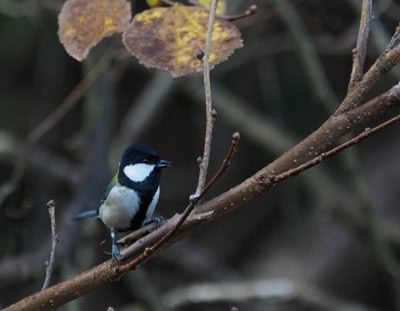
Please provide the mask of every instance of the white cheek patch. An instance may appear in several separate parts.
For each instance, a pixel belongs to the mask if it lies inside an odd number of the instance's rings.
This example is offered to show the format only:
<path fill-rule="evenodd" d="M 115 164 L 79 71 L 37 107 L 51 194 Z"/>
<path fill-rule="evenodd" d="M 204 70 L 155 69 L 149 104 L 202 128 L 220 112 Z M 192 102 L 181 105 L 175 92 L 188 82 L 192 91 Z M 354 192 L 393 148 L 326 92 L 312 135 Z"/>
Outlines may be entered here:
<path fill-rule="evenodd" d="M 136 182 L 141 182 L 145 180 L 148 177 L 155 167 L 155 165 L 151 164 L 139 163 L 137 164 L 133 164 L 125 166 L 123 170 L 124 173 L 131 181 Z"/>

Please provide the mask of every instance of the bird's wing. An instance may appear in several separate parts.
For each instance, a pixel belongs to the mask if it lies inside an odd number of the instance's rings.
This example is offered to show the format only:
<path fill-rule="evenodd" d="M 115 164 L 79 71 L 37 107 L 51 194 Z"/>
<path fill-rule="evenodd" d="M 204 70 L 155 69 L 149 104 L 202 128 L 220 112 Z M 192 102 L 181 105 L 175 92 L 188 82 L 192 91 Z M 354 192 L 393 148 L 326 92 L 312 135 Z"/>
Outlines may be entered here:
<path fill-rule="evenodd" d="M 117 172 L 112 179 L 108 185 L 104 194 L 100 202 L 100 205 L 102 205 L 107 198 L 111 190 L 118 182 L 118 172 Z"/>

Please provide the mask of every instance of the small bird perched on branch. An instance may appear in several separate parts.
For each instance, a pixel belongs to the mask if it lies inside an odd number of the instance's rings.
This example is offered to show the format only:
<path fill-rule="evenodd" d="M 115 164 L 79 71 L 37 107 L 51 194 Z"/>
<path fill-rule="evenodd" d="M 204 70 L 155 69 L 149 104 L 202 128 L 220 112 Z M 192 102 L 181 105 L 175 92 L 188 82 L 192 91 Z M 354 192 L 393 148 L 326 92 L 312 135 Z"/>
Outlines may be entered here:
<path fill-rule="evenodd" d="M 106 226 L 110 229 L 112 242 L 112 258 L 121 262 L 121 257 L 119 247 L 116 240 L 116 233 L 119 232 L 138 229 L 142 226 L 155 220 L 152 216 L 159 199 L 160 191 L 159 182 L 162 168 L 171 166 L 171 162 L 160 159 L 159 155 L 149 146 L 142 144 L 130 145 L 124 152 L 119 165 L 119 169 L 117 173 L 109 184 L 98 209 L 82 212 L 73 219 L 78 220 L 88 218 L 100 218 Z"/>

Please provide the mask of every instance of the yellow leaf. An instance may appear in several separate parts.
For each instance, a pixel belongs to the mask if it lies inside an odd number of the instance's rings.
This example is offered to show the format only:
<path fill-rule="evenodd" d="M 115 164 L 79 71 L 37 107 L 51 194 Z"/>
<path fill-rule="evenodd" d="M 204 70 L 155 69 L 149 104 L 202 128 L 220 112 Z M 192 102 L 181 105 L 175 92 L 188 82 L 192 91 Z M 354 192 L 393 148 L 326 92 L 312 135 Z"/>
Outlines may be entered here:
<path fill-rule="evenodd" d="M 90 49 L 104 38 L 113 34 L 122 32 L 129 23 L 131 16 L 131 12 L 130 3 L 125 0 L 67 0 L 64 4 L 58 18 L 59 28 L 58 33 L 60 41 L 64 46 L 68 54 L 79 61 L 85 59 Z"/>
<path fill-rule="evenodd" d="M 152 67 L 167 70 L 175 77 L 182 76 L 191 72 L 197 72 L 202 70 L 202 62 L 196 56 L 200 50 L 204 50 L 207 30 L 208 17 L 209 13 L 204 8 L 176 4 L 168 8 L 155 8 L 147 10 L 135 16 L 132 22 L 123 33 L 123 41 L 128 50 L 139 59 L 141 63 L 148 67 Z M 212 67 L 228 58 L 236 48 L 242 47 L 242 42 L 239 30 L 231 23 L 225 20 L 217 18 L 214 24 L 212 38 L 211 51 L 209 60 Z"/>

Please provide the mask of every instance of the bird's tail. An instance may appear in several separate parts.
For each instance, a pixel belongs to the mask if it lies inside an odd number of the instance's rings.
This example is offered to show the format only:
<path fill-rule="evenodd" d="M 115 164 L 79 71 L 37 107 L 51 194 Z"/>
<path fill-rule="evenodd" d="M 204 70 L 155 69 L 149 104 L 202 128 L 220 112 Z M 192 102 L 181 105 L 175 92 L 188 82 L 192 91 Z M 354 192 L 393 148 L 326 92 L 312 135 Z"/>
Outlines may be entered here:
<path fill-rule="evenodd" d="M 85 211 L 73 217 L 74 218 L 72 219 L 77 221 L 82 219 L 93 218 L 97 218 L 98 216 L 98 210 L 87 210 L 89 211 Z"/>

